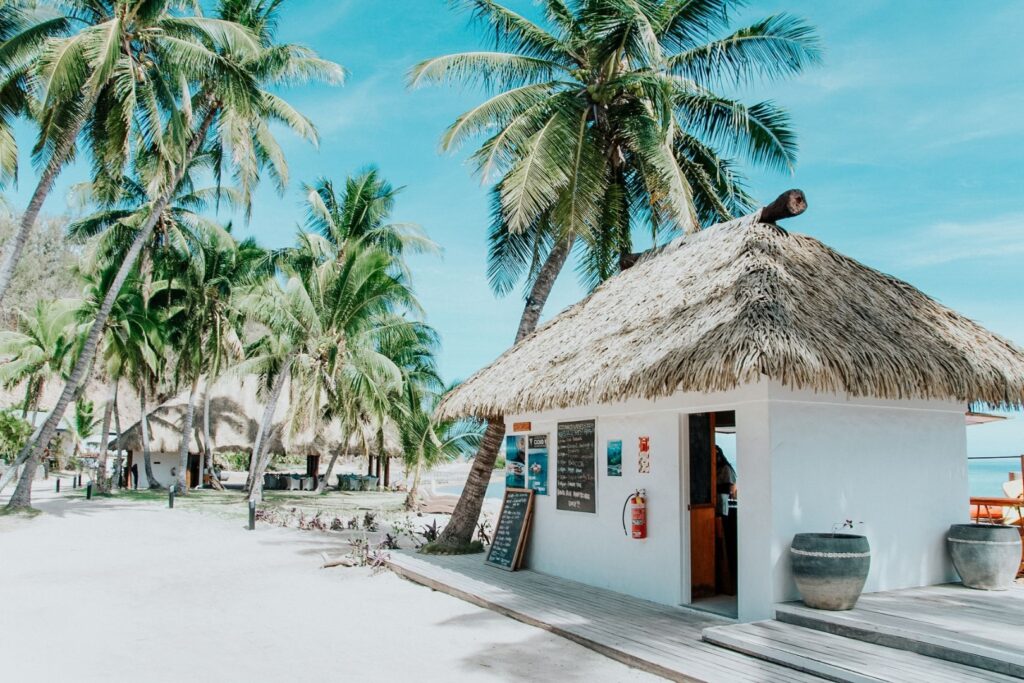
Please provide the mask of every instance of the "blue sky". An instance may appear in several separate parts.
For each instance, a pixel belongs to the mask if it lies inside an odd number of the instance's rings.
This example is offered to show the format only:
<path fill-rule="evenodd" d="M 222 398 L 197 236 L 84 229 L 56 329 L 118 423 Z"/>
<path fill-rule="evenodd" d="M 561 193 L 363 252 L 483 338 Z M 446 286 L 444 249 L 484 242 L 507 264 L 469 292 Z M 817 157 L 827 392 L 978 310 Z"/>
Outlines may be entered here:
<path fill-rule="evenodd" d="M 816 237 L 848 255 L 904 279 L 989 328 L 1024 346 L 1024 318 L 1021 314 L 1024 248 L 1024 76 L 1024 3 L 1000 0 L 985 3 L 947 0 L 824 2 L 809 0 L 768 0 L 752 3 L 737 16 L 737 24 L 784 10 L 801 16 L 818 28 L 826 49 L 824 64 L 794 80 L 741 93 L 748 100 L 771 98 L 790 110 L 800 141 L 799 163 L 794 175 L 751 173 L 753 195 L 767 202 L 789 186 L 805 189 L 811 208 L 787 226 Z M 305 43 L 348 68 L 352 76 L 343 88 L 304 87 L 285 94 L 318 125 L 323 139 L 318 151 L 287 135 L 282 137 L 292 170 L 291 188 L 280 198 L 266 185 L 257 195 L 251 223 L 239 231 L 273 247 L 289 244 L 302 214 L 300 183 L 323 175 L 336 179 L 374 162 L 394 184 L 406 186 L 397 204 L 396 219 L 420 223 L 444 249 L 444 256 L 415 259 L 416 288 L 432 323 L 443 334 L 442 369 L 448 378 L 463 378 L 498 355 L 511 342 L 523 302 L 517 293 L 498 300 L 489 292 L 485 276 L 486 193 L 460 156 L 441 156 L 436 149 L 439 136 L 454 117 L 480 99 L 480 93 L 438 88 L 407 91 L 404 80 L 410 65 L 433 55 L 482 47 L 483 37 L 465 15 L 449 10 L 444 0 L 292 0 L 286 4 L 279 35 L 285 40 Z M 1024 451 L 1024 419 L 974 428 L 968 434 L 973 454 L 1000 455 Z M 560 280 L 545 313 L 549 317 L 582 295 L 569 270 Z M 67 184 L 82 171 L 73 169 L 44 208 L 51 213 L 65 212 Z M 530 16 L 537 14 L 531 0 L 508 0 L 508 6 Z M 26 171 L 13 203 L 22 208 L 31 189 Z"/>

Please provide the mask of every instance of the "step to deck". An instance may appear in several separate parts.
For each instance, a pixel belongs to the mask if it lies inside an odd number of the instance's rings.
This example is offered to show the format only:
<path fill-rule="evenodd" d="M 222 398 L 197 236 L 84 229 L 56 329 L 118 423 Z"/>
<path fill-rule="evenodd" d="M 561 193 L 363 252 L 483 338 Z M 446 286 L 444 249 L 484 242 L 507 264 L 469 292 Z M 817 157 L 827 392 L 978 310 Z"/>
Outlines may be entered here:
<path fill-rule="evenodd" d="M 948 625 L 944 626 L 892 613 L 857 609 L 839 612 L 810 609 L 800 604 L 788 603 L 776 606 L 776 620 L 783 623 L 881 646 L 960 664 L 1020 679 L 1024 678 L 1024 652 L 1008 643 L 981 636 L 966 623 L 968 617 L 953 606 L 948 610 Z M 998 628 L 1021 629 L 1023 624 L 1007 624 Z"/>
<path fill-rule="evenodd" d="M 764 621 L 752 623 L 706 628 L 701 635 L 705 641 L 740 653 L 839 683 L 922 683 L 971 683 L 1012 681 L 1016 678 L 903 650 L 896 649 L 777 621 Z"/>

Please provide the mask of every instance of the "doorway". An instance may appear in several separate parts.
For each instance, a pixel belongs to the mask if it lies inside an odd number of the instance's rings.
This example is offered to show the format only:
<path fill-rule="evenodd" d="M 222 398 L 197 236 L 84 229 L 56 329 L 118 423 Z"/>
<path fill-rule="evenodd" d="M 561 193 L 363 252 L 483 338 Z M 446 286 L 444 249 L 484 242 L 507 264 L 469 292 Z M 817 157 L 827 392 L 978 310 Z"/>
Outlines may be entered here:
<path fill-rule="evenodd" d="M 689 414 L 689 503 L 691 606 L 732 617 L 737 615 L 737 517 L 738 513 L 735 440 L 736 423 L 734 411 Z"/>

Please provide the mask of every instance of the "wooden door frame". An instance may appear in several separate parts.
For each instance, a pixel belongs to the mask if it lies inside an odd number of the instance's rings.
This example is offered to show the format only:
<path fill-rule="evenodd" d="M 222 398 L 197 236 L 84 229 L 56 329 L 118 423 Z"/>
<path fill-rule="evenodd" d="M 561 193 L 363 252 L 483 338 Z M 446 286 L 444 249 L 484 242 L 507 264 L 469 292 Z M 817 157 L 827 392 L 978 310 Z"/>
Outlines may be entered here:
<path fill-rule="evenodd" d="M 689 525 L 689 541 L 688 545 L 689 567 L 689 582 L 690 602 L 694 602 L 694 582 L 696 573 L 694 564 L 697 555 L 694 551 L 694 545 L 696 540 L 694 520 L 695 512 L 699 510 L 702 517 L 706 517 L 709 512 L 712 518 L 710 531 L 712 548 L 709 558 L 703 561 L 710 562 L 711 567 L 710 572 L 712 584 L 716 583 L 717 561 L 717 552 L 714 525 L 715 510 L 717 503 L 715 443 L 715 430 L 716 416 L 715 411 L 706 411 L 686 414 L 688 426 L 692 415 L 706 415 L 708 420 L 710 472 L 710 500 L 706 503 L 692 503 L 689 498 L 690 484 L 689 465 L 692 461 L 693 455 L 689 449 L 693 439 L 688 430 L 686 459 L 688 474 L 686 484 L 688 493 L 686 506 Z M 710 596 L 701 594 L 697 599 Z"/>

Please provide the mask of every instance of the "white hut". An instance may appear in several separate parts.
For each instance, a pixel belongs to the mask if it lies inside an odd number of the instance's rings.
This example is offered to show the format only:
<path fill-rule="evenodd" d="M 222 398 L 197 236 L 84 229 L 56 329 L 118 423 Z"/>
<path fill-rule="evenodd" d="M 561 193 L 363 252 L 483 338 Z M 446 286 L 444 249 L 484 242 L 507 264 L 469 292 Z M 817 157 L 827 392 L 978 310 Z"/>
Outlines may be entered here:
<path fill-rule="evenodd" d="M 811 237 L 786 232 L 754 215 L 678 239 L 610 280 L 463 383 L 441 405 L 443 415 L 504 419 L 508 436 L 546 435 L 551 467 L 541 469 L 547 494 L 537 496 L 526 564 L 532 569 L 662 603 L 724 608 L 744 622 L 771 617 L 774 603 L 798 598 L 787 553 L 794 533 L 830 530 L 837 523 L 854 519 L 874 551 L 866 592 L 943 583 L 954 579 L 944 540 L 950 523 L 967 521 L 968 503 L 965 415 L 969 402 L 1018 407 L 1024 400 L 1024 351 L 902 282 L 843 256 Z M 735 465 L 738 493 L 732 516 L 717 514 L 716 441 Z M 623 508 L 628 496 L 641 487 L 647 491 L 648 536 L 636 541 L 624 533 Z M 730 520 L 736 526 L 733 559 L 723 552 Z"/>

